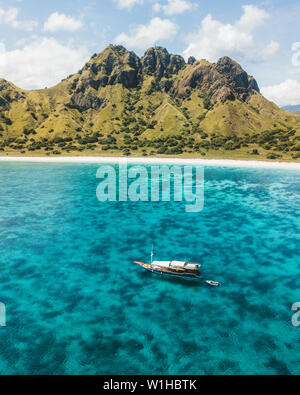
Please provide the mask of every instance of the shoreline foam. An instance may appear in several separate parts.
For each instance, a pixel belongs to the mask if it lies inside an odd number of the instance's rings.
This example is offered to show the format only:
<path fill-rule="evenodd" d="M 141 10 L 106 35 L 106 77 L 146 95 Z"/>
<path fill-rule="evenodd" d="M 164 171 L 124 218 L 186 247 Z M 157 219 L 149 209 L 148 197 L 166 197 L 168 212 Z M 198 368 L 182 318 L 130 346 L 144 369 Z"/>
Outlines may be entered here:
<path fill-rule="evenodd" d="M 132 157 L 89 157 L 87 156 L 77 157 L 14 157 L 10 156 L 4 157 L 0 157 L 0 162 L 17 162 L 40 163 L 91 163 L 108 164 L 119 163 L 155 165 L 162 164 L 194 165 L 226 167 L 264 168 L 275 169 L 300 170 L 300 163 L 292 162 L 272 162 L 245 160 L 212 159 L 204 159 L 172 158 L 174 157 L 166 158 Z"/>

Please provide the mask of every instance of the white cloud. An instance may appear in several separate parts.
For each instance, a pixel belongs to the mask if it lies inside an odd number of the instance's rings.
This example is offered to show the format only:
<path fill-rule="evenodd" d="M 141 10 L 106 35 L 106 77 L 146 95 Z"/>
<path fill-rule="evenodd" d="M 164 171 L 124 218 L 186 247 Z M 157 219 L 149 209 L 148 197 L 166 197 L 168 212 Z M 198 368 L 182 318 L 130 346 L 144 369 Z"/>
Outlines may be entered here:
<path fill-rule="evenodd" d="M 115 43 L 122 44 L 131 48 L 145 49 L 150 46 L 157 44 L 159 41 L 173 38 L 176 34 L 178 29 L 177 25 L 171 21 L 167 19 L 162 19 L 157 17 L 152 19 L 148 25 L 139 25 L 135 27 L 130 30 L 129 34 L 123 33 L 116 37 Z"/>
<path fill-rule="evenodd" d="M 166 15 L 171 16 L 178 14 L 181 14 L 191 9 L 197 5 L 186 0 L 168 0 L 167 4 L 166 5 L 162 5 L 159 3 L 155 3 L 153 7 L 154 11 L 158 12 L 163 11 Z"/>
<path fill-rule="evenodd" d="M 195 33 L 188 35 L 187 40 L 188 46 L 184 52 L 185 57 L 194 56 L 200 59 L 204 58 L 210 61 L 214 62 L 220 57 L 226 55 L 239 59 L 243 58 L 254 61 L 263 61 L 268 59 L 275 55 L 279 48 L 279 43 L 272 41 L 265 46 L 255 43 L 253 32 L 258 27 L 263 25 L 270 16 L 265 11 L 254 6 L 243 6 L 243 13 L 240 19 L 233 24 L 225 24 L 213 18 L 210 14 L 202 20 L 199 30 Z"/>
<path fill-rule="evenodd" d="M 129 9 L 133 7 L 133 6 L 137 4 L 140 4 L 144 1 L 142 0 L 115 0 L 113 1 L 117 4 L 118 8 L 123 9 Z"/>
<path fill-rule="evenodd" d="M 74 48 L 70 45 L 62 45 L 53 38 L 44 38 L 35 39 L 21 49 L 17 49 L 10 51 L 6 51 L 4 44 L 0 44 L 0 76 L 14 83 L 24 89 L 32 89 L 48 87 L 57 83 L 62 79 L 75 72 L 87 61 L 89 57 L 85 48 Z"/>
<path fill-rule="evenodd" d="M 38 25 L 36 21 L 22 21 L 18 20 L 19 9 L 15 8 L 10 8 L 6 10 L 0 8 L 0 24 L 7 24 L 12 27 L 14 28 L 21 29 L 29 31 L 31 31 Z"/>
<path fill-rule="evenodd" d="M 264 10 L 259 8 L 252 5 L 246 5 L 242 7 L 244 11 L 244 12 L 240 19 L 236 24 L 239 28 L 243 30 L 250 31 L 250 32 L 263 24 L 265 20 L 266 20 L 271 16 Z"/>
<path fill-rule="evenodd" d="M 300 104 L 300 83 L 296 80 L 288 79 L 280 84 L 272 86 L 264 87 L 261 90 L 262 94 L 268 99 L 274 102 L 279 106 L 298 105 Z"/>
<path fill-rule="evenodd" d="M 60 14 L 57 12 L 55 12 L 50 15 L 48 19 L 45 23 L 44 26 L 44 30 L 49 32 L 64 31 L 72 32 L 80 29 L 84 26 L 83 25 L 82 21 L 79 20 L 64 14 Z"/>
<path fill-rule="evenodd" d="M 280 45 L 279 43 L 275 41 L 271 41 L 261 52 L 261 58 L 262 60 L 266 60 L 270 58 L 275 55 L 278 51 L 280 47 Z"/>

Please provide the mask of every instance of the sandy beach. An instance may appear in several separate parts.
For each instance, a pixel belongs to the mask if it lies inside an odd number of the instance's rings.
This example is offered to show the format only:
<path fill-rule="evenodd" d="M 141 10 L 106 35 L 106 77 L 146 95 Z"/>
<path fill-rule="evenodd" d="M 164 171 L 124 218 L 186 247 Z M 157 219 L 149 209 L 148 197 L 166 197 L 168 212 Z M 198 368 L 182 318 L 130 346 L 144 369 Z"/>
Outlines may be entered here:
<path fill-rule="evenodd" d="M 156 165 L 163 164 L 194 165 L 210 166 L 231 167 L 262 168 L 296 170 L 300 170 L 300 163 L 290 162 L 276 162 L 256 161 L 217 159 L 199 159 L 167 158 L 132 157 L 131 158 L 117 157 L 89 157 L 87 156 L 77 157 L 16 157 L 10 156 L 4 157 L 0 157 L 0 162 L 18 162 L 41 163 L 91 163 L 108 164 L 119 163 Z"/>

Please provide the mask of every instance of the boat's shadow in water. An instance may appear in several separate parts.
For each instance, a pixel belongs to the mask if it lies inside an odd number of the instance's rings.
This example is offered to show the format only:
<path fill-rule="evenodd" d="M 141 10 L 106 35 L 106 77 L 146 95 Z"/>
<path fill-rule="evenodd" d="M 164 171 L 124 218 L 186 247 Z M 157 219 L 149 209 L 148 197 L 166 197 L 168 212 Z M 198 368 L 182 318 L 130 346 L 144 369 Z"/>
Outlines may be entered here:
<path fill-rule="evenodd" d="M 141 272 L 139 276 L 146 280 L 147 278 L 153 280 L 158 281 L 162 281 L 174 284 L 184 285 L 185 286 L 197 288 L 201 286 L 206 286 L 206 284 L 204 280 L 200 278 L 200 279 L 174 277 L 166 275 L 161 275 L 154 273 Z"/>

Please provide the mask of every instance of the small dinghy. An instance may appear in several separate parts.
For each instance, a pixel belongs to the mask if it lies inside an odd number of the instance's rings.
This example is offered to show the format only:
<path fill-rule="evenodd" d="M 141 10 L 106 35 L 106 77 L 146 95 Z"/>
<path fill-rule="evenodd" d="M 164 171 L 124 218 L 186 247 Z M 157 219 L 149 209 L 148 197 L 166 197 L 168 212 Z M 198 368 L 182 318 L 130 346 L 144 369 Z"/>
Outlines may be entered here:
<path fill-rule="evenodd" d="M 212 281 L 210 280 L 206 280 L 206 283 L 212 286 L 213 286 L 217 287 L 221 285 L 219 282 Z"/>

